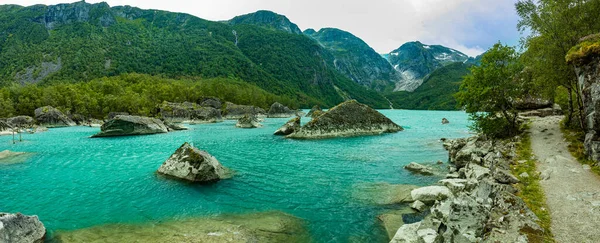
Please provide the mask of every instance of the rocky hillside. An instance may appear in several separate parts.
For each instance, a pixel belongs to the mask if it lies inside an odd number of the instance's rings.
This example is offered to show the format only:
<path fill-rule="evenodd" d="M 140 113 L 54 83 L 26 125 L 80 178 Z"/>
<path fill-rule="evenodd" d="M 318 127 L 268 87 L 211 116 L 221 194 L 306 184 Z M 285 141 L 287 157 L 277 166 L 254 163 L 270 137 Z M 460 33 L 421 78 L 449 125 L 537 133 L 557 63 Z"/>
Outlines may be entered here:
<path fill-rule="evenodd" d="M 298 34 L 302 34 L 302 32 L 298 26 L 290 21 L 286 16 L 280 15 L 270 11 L 262 10 L 254 13 L 238 16 L 227 22 L 233 25 L 246 24 L 250 24 L 270 28 L 277 30 L 281 30 L 289 33 Z"/>
<path fill-rule="evenodd" d="M 331 54 L 309 37 L 299 34 L 299 29 L 283 16 L 276 16 L 264 11 L 251 15 L 242 16 L 227 23 L 213 22 L 185 14 L 154 10 L 144 10 L 129 6 L 111 7 L 105 3 L 89 4 L 82 1 L 71 4 L 62 4 L 49 6 L 39 5 L 24 7 L 13 5 L 0 5 L 0 81 L 0 85 L 42 83 L 47 84 L 81 82 L 107 76 L 114 76 L 125 73 L 138 73 L 163 76 L 171 78 L 190 77 L 210 78 L 215 77 L 228 77 L 253 84 L 277 95 L 293 98 L 301 106 L 309 107 L 315 104 L 330 106 L 351 98 L 376 107 L 387 107 L 387 102 L 382 96 L 355 83 L 326 63 L 333 58 Z M 254 25 L 258 20 L 263 26 Z M 274 21 L 280 24 L 271 25 Z"/>
<path fill-rule="evenodd" d="M 318 41 L 324 47 L 331 52 L 334 57 L 332 64 L 337 70 L 357 83 L 369 88 L 382 91 L 387 87 L 392 86 L 395 82 L 399 80 L 399 75 L 386 60 L 361 39 L 348 32 L 333 28 L 323 28 L 317 32 L 312 29 L 308 29 L 303 33 Z"/>
<path fill-rule="evenodd" d="M 446 65 L 458 62 L 464 63 L 470 60 L 468 56 L 456 50 L 438 45 L 426 45 L 417 41 L 415 42 L 409 42 L 404 44 L 399 48 L 384 56 L 400 74 L 401 78 L 397 83 L 394 91 L 407 91 L 411 92 L 416 90 L 423 82 L 426 76 L 430 74 L 437 69 Z"/>

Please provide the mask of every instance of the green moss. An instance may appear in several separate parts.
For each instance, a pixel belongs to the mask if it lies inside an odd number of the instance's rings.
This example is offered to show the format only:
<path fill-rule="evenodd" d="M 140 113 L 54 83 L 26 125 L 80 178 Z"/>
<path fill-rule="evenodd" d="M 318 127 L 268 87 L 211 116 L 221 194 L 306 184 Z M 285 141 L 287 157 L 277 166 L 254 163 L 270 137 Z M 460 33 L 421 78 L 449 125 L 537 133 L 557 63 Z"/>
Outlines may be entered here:
<path fill-rule="evenodd" d="M 564 122 L 561 122 L 561 130 L 563 133 L 563 135 L 568 143 L 568 149 L 572 156 L 576 158 L 581 164 L 586 164 L 591 166 L 593 172 L 600 175 L 600 167 L 595 161 L 588 159 L 588 158 L 585 152 L 584 143 L 583 143 L 585 135 L 584 131 L 577 129 L 570 128 L 565 126 Z"/>
<path fill-rule="evenodd" d="M 572 48 L 568 53 L 566 57 L 566 61 L 571 64 L 580 64 L 584 63 L 592 57 L 596 56 L 600 56 L 600 35 L 593 35 L 595 36 L 586 37 L 584 41 Z"/>
<path fill-rule="evenodd" d="M 518 196 L 522 198 L 527 205 L 535 214 L 539 220 L 537 223 L 544 229 L 544 233 L 541 236 L 530 232 L 527 232 L 530 242 L 556 242 L 550 228 L 551 224 L 551 219 L 550 212 L 547 210 L 546 197 L 540 184 L 540 179 L 536 167 L 537 160 L 533 159 L 533 152 L 531 146 L 530 133 L 523 133 L 521 141 L 517 148 L 517 161 L 527 161 L 524 163 L 515 163 L 511 168 L 514 175 L 519 175 L 525 172 L 530 176 L 527 178 L 518 178 L 522 181 L 516 186 L 519 190 Z"/>

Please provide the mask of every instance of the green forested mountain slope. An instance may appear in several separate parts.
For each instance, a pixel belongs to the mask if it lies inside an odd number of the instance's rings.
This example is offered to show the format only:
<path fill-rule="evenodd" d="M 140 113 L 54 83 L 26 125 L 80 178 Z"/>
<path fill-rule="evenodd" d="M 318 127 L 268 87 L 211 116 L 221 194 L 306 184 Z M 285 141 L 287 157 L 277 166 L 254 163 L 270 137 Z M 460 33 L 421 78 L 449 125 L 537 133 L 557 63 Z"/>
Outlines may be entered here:
<path fill-rule="evenodd" d="M 425 78 L 422 85 L 412 92 L 402 91 L 392 93 L 386 97 L 393 103 L 394 108 L 421 110 L 455 110 L 459 108 L 453 95 L 458 91 L 463 78 L 469 73 L 470 64 L 465 64 L 461 62 L 456 62 L 440 68 L 436 70 Z"/>
<path fill-rule="evenodd" d="M 197 77 L 203 78 L 226 77 L 254 84 L 263 89 L 276 95 L 289 97 L 300 105 L 307 107 L 312 104 L 331 106 L 347 98 L 354 98 L 375 107 L 385 107 L 386 103 L 381 95 L 367 90 L 338 73 L 326 60 L 330 54 L 308 37 L 256 26 L 211 22 L 190 15 L 153 10 L 143 10 L 128 6 L 110 8 L 106 3 L 92 4 L 79 2 L 71 4 L 63 4 L 51 6 L 37 5 L 29 7 L 11 6 L 0 6 L 0 83 L 5 86 L 14 83 L 27 84 L 34 83 L 46 85 L 60 83 L 82 82 L 106 76 L 113 76 L 125 73 L 138 73 L 163 76 L 168 78 Z"/>

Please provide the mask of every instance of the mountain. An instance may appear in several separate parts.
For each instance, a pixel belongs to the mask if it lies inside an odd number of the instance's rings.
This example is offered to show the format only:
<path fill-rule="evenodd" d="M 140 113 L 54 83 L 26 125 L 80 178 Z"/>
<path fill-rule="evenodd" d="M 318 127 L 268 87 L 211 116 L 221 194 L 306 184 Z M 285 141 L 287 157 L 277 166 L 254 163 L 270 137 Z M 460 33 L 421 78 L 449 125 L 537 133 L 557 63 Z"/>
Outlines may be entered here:
<path fill-rule="evenodd" d="M 382 91 L 387 87 L 394 85 L 395 81 L 399 80 L 399 75 L 393 68 L 388 61 L 381 56 L 361 39 L 348 32 L 333 28 L 323 28 L 317 32 L 312 29 L 304 30 L 304 34 L 314 38 L 335 57 L 331 64 L 340 72 L 357 83 L 375 90 Z"/>
<path fill-rule="evenodd" d="M 270 11 L 265 10 L 261 10 L 254 13 L 238 16 L 227 22 L 233 25 L 246 24 L 250 24 L 284 31 L 289 33 L 298 34 L 302 34 L 302 32 L 297 25 L 291 22 L 286 16 L 280 15 Z"/>
<path fill-rule="evenodd" d="M 470 73 L 469 67 L 473 65 L 460 62 L 455 62 L 440 68 L 434 71 L 425 78 L 422 84 L 412 92 L 402 91 L 391 93 L 387 97 L 395 108 L 419 110 L 454 110 L 458 109 L 456 101 L 453 95 L 458 92 L 463 77 Z"/>
<path fill-rule="evenodd" d="M 426 76 L 430 74 L 437 69 L 452 63 L 460 62 L 463 63 L 469 60 L 468 56 L 456 50 L 438 45 L 426 45 L 417 41 L 403 44 L 402 46 L 386 55 L 384 55 L 396 70 L 400 73 L 401 79 L 396 85 L 394 91 L 407 91 L 411 92 L 416 90 L 423 82 Z"/>
<path fill-rule="evenodd" d="M 223 77 L 253 84 L 266 91 L 282 97 L 289 97 L 302 107 L 309 107 L 315 104 L 330 106 L 351 98 L 375 107 L 387 107 L 387 101 L 378 93 L 368 90 L 342 75 L 328 62 L 334 57 L 310 37 L 302 35 L 298 28 L 283 16 L 275 15 L 265 11 L 243 16 L 225 23 L 209 21 L 186 14 L 154 10 L 144 10 L 129 6 L 111 7 L 105 3 L 92 4 L 81 2 L 48 6 L 40 5 L 25 7 L 13 5 L 0 5 L 0 86 L 15 84 L 42 84 L 46 85 L 83 82 L 103 77 L 109 77 L 127 73 L 157 75 L 168 78 L 195 77 L 204 78 Z"/>

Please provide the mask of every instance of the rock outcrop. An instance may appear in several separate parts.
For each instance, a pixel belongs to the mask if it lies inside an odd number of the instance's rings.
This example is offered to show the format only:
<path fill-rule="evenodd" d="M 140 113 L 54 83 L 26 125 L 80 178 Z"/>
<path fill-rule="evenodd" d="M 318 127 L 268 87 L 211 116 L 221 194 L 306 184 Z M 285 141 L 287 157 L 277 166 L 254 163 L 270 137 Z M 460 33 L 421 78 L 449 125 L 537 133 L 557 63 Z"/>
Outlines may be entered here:
<path fill-rule="evenodd" d="M 34 120 L 32 117 L 28 116 L 18 116 L 16 117 L 12 117 L 7 119 L 7 123 L 14 127 L 23 128 L 33 126 L 34 122 Z"/>
<path fill-rule="evenodd" d="M 414 173 L 425 175 L 433 175 L 434 173 L 432 168 L 427 166 L 423 165 L 413 162 L 412 162 L 404 167 L 405 169 Z"/>
<path fill-rule="evenodd" d="M 321 110 L 320 106 L 316 105 L 314 106 L 313 106 L 311 110 L 306 114 L 306 117 L 312 117 L 315 112 L 318 111 L 322 112 L 322 108 Z"/>
<path fill-rule="evenodd" d="M 209 98 L 204 98 L 200 103 L 201 106 L 204 107 L 209 107 L 220 110 L 222 108 L 222 104 L 221 100 L 215 97 L 207 97 Z"/>
<path fill-rule="evenodd" d="M 392 133 L 401 131 L 404 129 L 377 111 L 365 105 L 359 103 L 355 100 L 351 100 L 340 104 L 324 113 L 320 116 L 313 119 L 302 127 L 297 131 L 287 136 L 288 138 L 305 139 L 312 139 L 338 137 L 368 135 L 375 135 L 385 133 Z"/>
<path fill-rule="evenodd" d="M 44 226 L 37 216 L 27 216 L 19 213 L 15 214 L 0 213 L 0 242 L 13 243 L 43 243 L 46 234 L 46 230 Z"/>
<path fill-rule="evenodd" d="M 441 186 L 432 186 L 416 189 L 411 192 L 412 199 L 431 204 L 430 213 L 420 222 L 413 224 L 405 224 L 398 230 L 391 242 L 527 242 L 535 239 L 527 237 L 540 237 L 543 233 L 543 229 L 536 223 L 538 219 L 520 198 L 515 195 L 517 191 L 511 184 L 519 181 L 509 173 L 511 161 L 516 157 L 515 150 L 517 139 L 502 141 L 492 141 L 480 136 L 450 141 L 446 140 L 444 147 L 449 150 L 450 160 L 453 166 L 448 178 L 440 181 Z"/>
<path fill-rule="evenodd" d="M 51 106 L 46 106 L 44 107 L 40 107 L 35 110 L 35 118 L 40 125 L 47 127 L 60 127 L 75 126 L 76 123 L 57 109 Z"/>
<path fill-rule="evenodd" d="M 236 124 L 236 127 L 241 128 L 257 128 L 262 127 L 262 124 L 260 124 L 258 119 L 255 115 L 249 114 L 247 114 L 240 118 Z"/>
<path fill-rule="evenodd" d="M 188 102 L 181 103 L 163 102 L 160 107 L 160 113 L 163 119 L 171 123 L 180 123 L 184 122 L 193 123 L 214 123 L 223 121 L 220 110 L 216 109 L 212 107 L 204 107 L 200 105 L 194 103 Z M 206 102 L 210 103 L 214 100 L 206 100 Z"/>
<path fill-rule="evenodd" d="M 163 122 L 158 119 L 146 117 L 125 115 L 119 115 L 103 124 L 101 128 L 101 132 L 91 137 L 101 137 L 122 136 L 141 135 L 145 135 L 161 133 L 167 133 L 168 129 Z"/>
<path fill-rule="evenodd" d="M 186 142 L 169 157 L 160 167 L 157 172 L 160 174 L 170 176 L 184 180 L 194 182 L 215 182 L 227 178 L 227 170 L 222 166 L 218 160 L 207 152 L 196 148 Z"/>
<path fill-rule="evenodd" d="M 270 109 L 269 109 L 267 117 L 272 118 L 287 118 L 292 117 L 297 115 L 297 111 L 291 109 L 277 102 L 275 102 L 275 103 L 271 105 Z"/>
<path fill-rule="evenodd" d="M 288 135 L 298 130 L 301 126 L 301 119 L 298 115 L 298 117 L 293 118 L 276 131 L 275 131 L 274 135 Z"/>
<path fill-rule="evenodd" d="M 265 110 L 261 108 L 253 106 L 239 105 L 234 104 L 230 102 L 226 102 L 226 106 L 224 110 L 225 119 L 236 120 L 242 118 L 244 115 L 249 114 L 253 115 L 257 117 L 266 117 L 266 113 L 267 114 Z"/>

